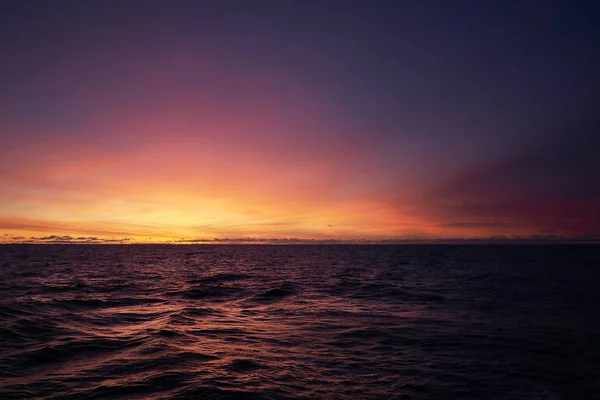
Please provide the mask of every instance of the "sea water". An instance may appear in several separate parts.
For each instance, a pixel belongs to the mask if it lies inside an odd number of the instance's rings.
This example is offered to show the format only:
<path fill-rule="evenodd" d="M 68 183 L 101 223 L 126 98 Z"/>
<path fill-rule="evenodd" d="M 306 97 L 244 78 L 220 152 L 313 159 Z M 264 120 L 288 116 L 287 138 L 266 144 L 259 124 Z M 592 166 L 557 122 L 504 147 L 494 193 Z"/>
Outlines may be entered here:
<path fill-rule="evenodd" d="M 441 245 L 289 245 L 5 245 L 0 247 L 0 399 L 9 399 L 369 399 L 591 399 L 600 396 L 600 245 L 479 245 L 463 246 Z"/>

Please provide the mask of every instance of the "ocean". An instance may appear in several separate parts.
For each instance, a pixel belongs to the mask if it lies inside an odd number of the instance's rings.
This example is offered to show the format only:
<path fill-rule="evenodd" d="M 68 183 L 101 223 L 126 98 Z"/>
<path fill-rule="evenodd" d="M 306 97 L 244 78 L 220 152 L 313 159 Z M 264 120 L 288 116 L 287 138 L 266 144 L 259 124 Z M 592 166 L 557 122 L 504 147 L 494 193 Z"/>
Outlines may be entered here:
<path fill-rule="evenodd" d="M 0 399 L 516 399 L 600 399 L 600 246 L 592 245 L 166 245 L 0 245 Z"/>

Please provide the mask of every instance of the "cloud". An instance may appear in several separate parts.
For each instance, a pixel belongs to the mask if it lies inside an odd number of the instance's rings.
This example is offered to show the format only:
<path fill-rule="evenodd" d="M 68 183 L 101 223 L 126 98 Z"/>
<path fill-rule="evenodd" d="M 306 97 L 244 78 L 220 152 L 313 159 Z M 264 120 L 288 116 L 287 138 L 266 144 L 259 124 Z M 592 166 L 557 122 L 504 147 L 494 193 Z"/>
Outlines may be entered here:
<path fill-rule="evenodd" d="M 524 149 L 508 157 L 465 168 L 454 177 L 425 195 L 419 211 L 442 227 L 479 229 L 488 232 L 543 233 L 573 236 L 600 234 L 600 180 L 596 174 L 600 169 L 600 158 L 597 154 L 600 144 L 600 121 L 596 115 L 583 113 L 560 126 L 549 130 L 549 140 Z"/>
<path fill-rule="evenodd" d="M 33 236 L 28 238 L 21 236 L 8 236 L 3 243 L 22 244 L 123 244 L 132 242 L 132 238 L 121 237 L 119 238 L 116 237 L 102 238 L 91 236 L 88 237 L 84 236 L 74 237 L 66 235 L 53 235 L 37 237 Z"/>
<path fill-rule="evenodd" d="M 452 222 L 450 223 L 445 223 L 440 226 L 455 228 L 496 228 L 500 227 L 505 228 L 513 228 L 522 226 L 518 223 L 494 222 Z"/>
<path fill-rule="evenodd" d="M 516 244 L 539 243 L 600 243 L 600 236 L 589 235 L 574 237 L 568 237 L 550 234 L 546 235 L 510 236 L 503 235 L 484 237 L 459 237 L 437 238 L 402 238 L 380 239 L 336 239 L 282 238 L 252 238 L 248 237 L 228 238 L 196 239 L 185 239 L 167 240 L 151 243 L 156 244 L 189 245 L 327 245 L 400 245 L 423 244 Z M 27 239 L 23 237 L 12 237 L 8 240 L 0 241 L 0 244 L 58 244 L 63 245 L 94 244 L 98 245 L 107 244 L 116 244 L 127 245 L 144 244 L 150 242 L 137 242 L 130 238 L 121 238 L 73 237 L 55 235 L 40 237 L 31 237 Z"/>

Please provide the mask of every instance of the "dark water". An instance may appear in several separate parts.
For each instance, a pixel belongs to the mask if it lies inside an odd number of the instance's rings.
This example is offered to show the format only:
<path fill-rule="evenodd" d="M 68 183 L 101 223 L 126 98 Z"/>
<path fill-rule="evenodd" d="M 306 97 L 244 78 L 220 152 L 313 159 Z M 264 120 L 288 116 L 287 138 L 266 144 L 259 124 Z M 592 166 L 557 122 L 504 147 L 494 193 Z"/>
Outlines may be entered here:
<path fill-rule="evenodd" d="M 0 246 L 0 399 L 51 399 L 271 399 L 290 398 L 335 399 L 600 399 L 600 246 L 94 246 L 38 246 Z"/>

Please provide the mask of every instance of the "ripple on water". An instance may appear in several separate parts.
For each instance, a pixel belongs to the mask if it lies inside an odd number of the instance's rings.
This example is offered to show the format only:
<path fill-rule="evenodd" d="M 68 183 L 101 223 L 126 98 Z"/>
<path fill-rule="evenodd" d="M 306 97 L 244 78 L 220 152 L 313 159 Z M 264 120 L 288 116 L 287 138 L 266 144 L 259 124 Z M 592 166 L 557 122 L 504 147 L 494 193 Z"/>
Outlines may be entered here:
<path fill-rule="evenodd" d="M 592 399 L 600 390 L 600 268 L 599 247 L 513 246 L 149 246 L 0 246 L 0 399 L 191 399 L 464 399 Z"/>

